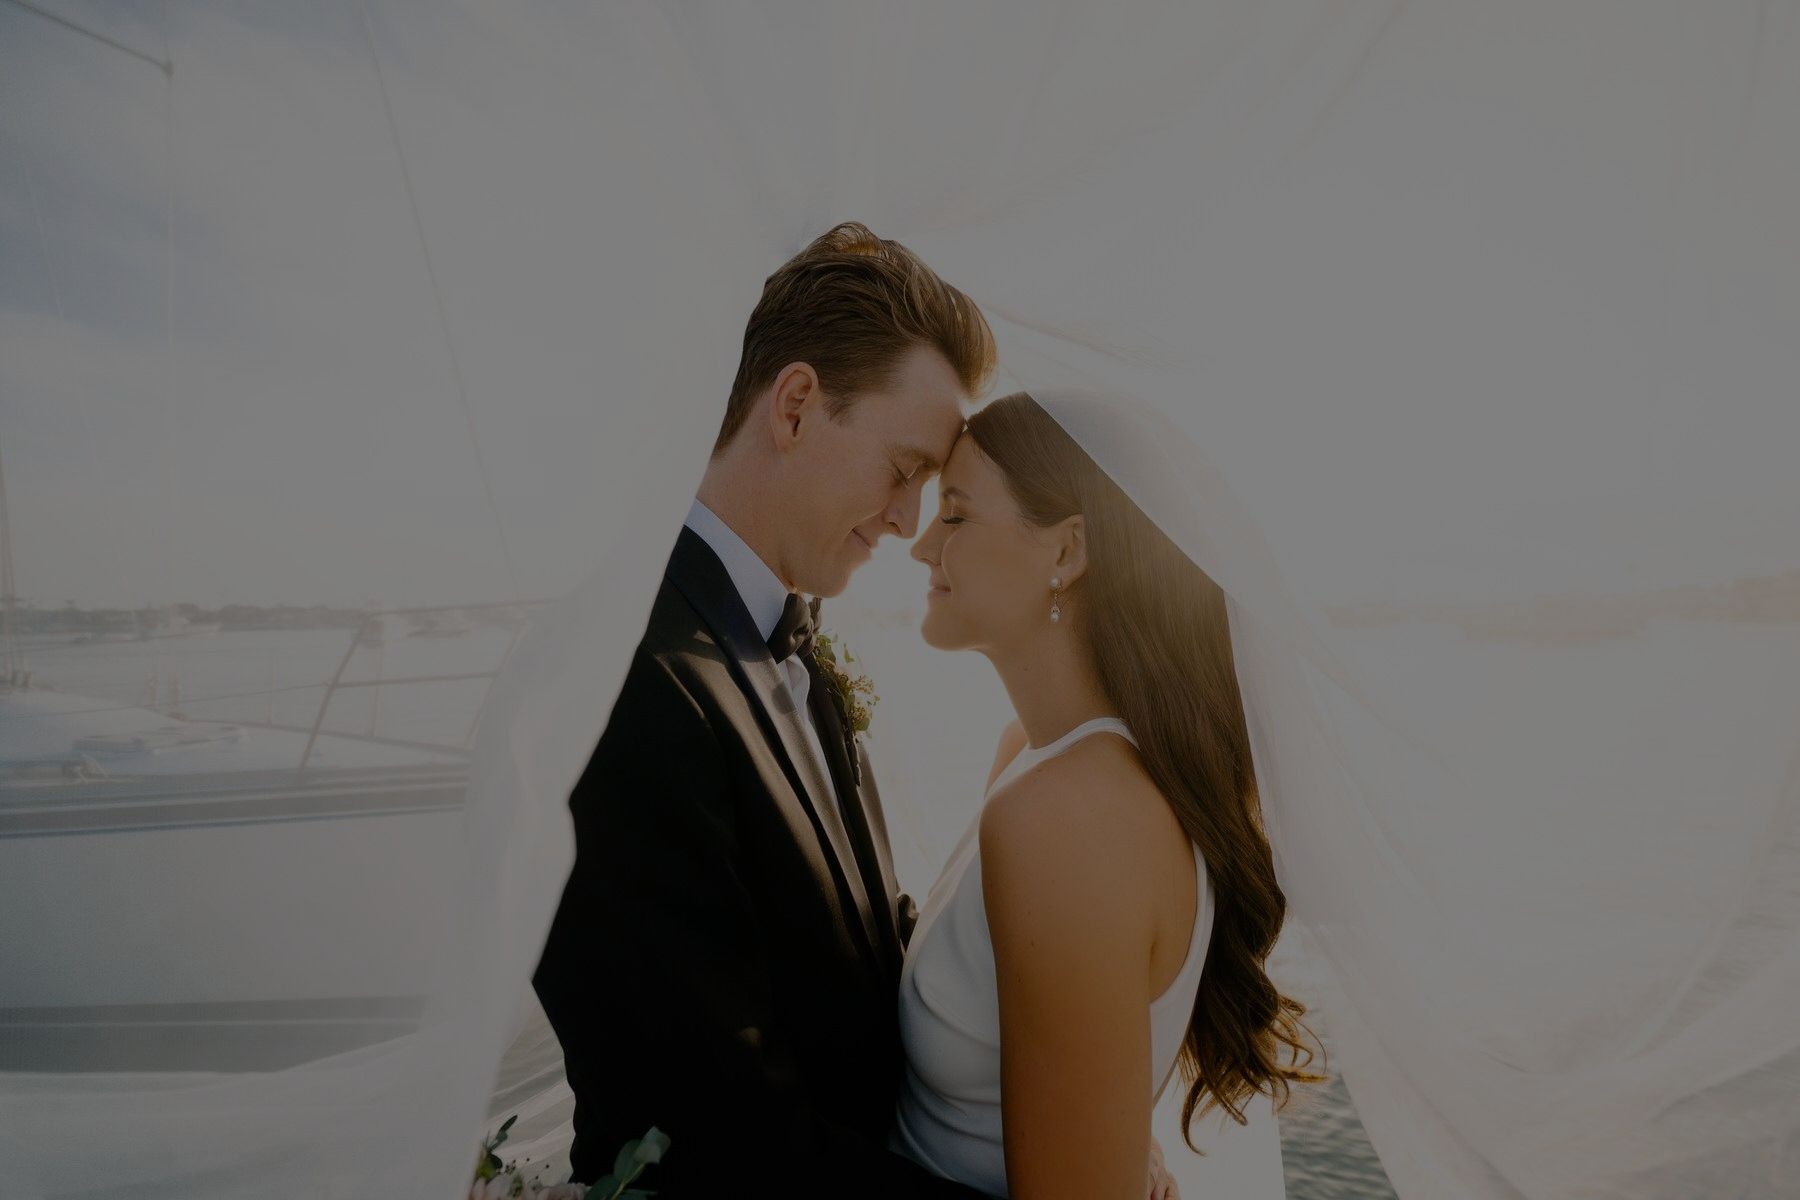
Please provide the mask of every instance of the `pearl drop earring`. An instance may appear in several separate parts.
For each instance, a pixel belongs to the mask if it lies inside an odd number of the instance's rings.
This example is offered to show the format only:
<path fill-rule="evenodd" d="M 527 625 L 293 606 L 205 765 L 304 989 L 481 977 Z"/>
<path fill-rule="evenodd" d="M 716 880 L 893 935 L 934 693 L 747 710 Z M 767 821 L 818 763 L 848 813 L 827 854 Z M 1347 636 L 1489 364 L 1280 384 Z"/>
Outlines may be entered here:
<path fill-rule="evenodd" d="M 1057 623 L 1061 621 L 1060 596 L 1061 576 L 1055 576 L 1049 581 L 1053 591 L 1053 600 L 1049 615 L 1052 622 Z"/>

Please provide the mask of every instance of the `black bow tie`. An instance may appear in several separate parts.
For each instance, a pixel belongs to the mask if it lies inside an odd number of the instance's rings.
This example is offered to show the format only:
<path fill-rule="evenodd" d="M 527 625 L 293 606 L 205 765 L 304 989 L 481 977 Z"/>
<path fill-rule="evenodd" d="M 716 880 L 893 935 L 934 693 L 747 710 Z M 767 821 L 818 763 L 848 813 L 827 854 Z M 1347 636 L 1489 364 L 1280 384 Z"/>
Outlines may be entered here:
<path fill-rule="evenodd" d="M 780 618 L 767 642 L 774 661 L 779 664 L 796 653 L 801 654 L 803 665 L 811 662 L 815 644 L 816 600 L 809 605 L 799 594 L 789 593 Z"/>

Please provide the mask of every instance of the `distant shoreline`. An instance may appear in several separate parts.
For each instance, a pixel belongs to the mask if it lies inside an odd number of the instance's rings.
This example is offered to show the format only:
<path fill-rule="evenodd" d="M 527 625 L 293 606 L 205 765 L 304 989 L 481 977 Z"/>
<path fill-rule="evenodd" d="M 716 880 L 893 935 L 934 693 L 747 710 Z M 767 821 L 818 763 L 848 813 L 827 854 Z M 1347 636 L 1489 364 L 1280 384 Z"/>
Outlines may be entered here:
<path fill-rule="evenodd" d="M 21 604 L 11 614 L 12 631 L 21 636 L 92 635 L 134 635 L 199 626 L 229 631 L 299 629 L 358 629 L 371 610 L 312 605 L 284 605 L 272 606 L 228 605 L 214 610 L 186 603 L 163 607 L 86 609 L 71 604 L 53 609 Z"/>

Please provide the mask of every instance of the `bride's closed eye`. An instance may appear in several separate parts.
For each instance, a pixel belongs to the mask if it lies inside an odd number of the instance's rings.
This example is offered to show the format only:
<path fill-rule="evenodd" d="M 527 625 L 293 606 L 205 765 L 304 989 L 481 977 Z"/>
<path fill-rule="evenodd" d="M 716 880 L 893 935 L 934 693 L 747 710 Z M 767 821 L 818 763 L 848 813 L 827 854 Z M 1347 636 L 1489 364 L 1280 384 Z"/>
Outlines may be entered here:
<path fill-rule="evenodd" d="M 964 518 L 957 516 L 944 516 L 939 518 L 941 522 L 947 525 L 958 525 L 962 523 Z"/>

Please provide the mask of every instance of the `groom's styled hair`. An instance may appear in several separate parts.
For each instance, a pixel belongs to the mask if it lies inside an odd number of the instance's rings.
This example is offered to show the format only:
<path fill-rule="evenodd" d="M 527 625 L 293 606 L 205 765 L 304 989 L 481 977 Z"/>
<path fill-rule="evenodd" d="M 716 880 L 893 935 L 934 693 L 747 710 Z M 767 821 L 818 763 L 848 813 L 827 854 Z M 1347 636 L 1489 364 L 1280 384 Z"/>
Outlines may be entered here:
<path fill-rule="evenodd" d="M 902 357 L 918 344 L 930 345 L 943 355 L 971 397 L 981 393 L 994 367 L 995 349 L 991 331 L 977 306 L 963 293 L 943 281 L 917 255 L 897 242 L 881 239 L 861 223 L 846 222 L 822 235 L 769 276 L 746 328 L 741 360 L 713 454 L 723 449 L 747 422 L 754 398 L 788 363 L 804 362 L 812 366 L 830 397 L 826 409 L 834 418 L 848 408 L 857 394 L 885 384 Z"/>

